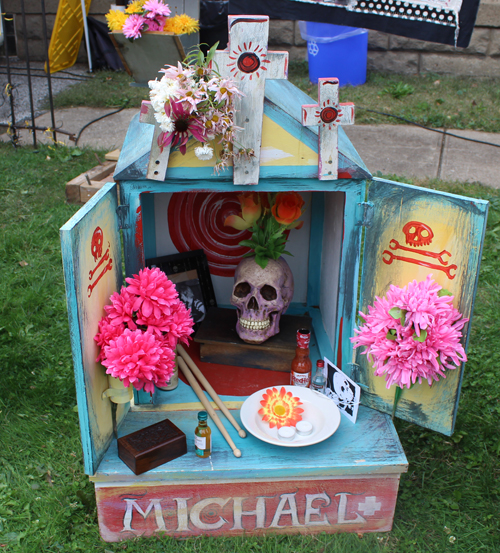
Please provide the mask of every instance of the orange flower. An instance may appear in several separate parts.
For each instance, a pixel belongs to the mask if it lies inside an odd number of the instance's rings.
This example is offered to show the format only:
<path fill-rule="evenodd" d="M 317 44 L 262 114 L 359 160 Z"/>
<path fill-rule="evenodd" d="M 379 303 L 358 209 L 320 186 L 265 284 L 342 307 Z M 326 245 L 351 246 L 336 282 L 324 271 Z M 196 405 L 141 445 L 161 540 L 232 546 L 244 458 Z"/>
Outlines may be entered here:
<path fill-rule="evenodd" d="M 263 407 L 258 412 L 263 418 L 263 422 L 269 422 L 270 429 L 277 425 L 278 429 L 284 426 L 295 426 L 302 418 L 303 409 L 298 407 L 301 403 L 298 397 L 293 397 L 293 393 L 287 392 L 283 386 L 279 392 L 276 388 L 268 389 L 260 402 Z"/>
<path fill-rule="evenodd" d="M 262 208 L 260 203 L 258 194 L 254 192 L 244 192 L 238 196 L 242 209 L 241 216 L 235 215 L 231 215 L 226 218 L 224 222 L 224 226 L 230 226 L 238 230 L 246 230 L 253 226 L 255 222 L 259 219 L 262 213 Z"/>
<path fill-rule="evenodd" d="M 276 200 L 272 208 L 272 213 L 278 223 L 286 225 L 289 225 L 296 221 L 302 214 L 302 209 L 305 203 L 301 196 L 295 191 L 289 192 L 281 192 L 277 194 Z"/>

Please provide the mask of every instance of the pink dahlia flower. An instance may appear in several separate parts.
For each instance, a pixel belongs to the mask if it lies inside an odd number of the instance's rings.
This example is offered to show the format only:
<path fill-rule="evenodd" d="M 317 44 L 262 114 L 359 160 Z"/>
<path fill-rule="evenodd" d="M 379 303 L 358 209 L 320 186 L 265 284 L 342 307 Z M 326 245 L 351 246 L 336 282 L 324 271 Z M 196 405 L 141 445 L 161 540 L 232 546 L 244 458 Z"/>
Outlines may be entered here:
<path fill-rule="evenodd" d="M 178 342 L 181 341 L 187 345 L 188 343 L 188 337 L 192 334 L 194 322 L 191 316 L 190 312 L 180 300 L 176 300 L 176 302 L 172 304 L 169 316 L 164 315 L 159 318 L 152 317 L 137 317 L 137 324 L 145 326 L 150 330 L 159 336 L 163 336 L 171 348 L 175 348 Z"/>
<path fill-rule="evenodd" d="M 158 144 L 161 149 L 169 145 L 173 147 L 179 145 L 180 152 L 184 155 L 186 152 L 186 145 L 191 134 L 193 136 L 202 143 L 206 141 L 204 127 L 203 123 L 194 115 L 184 108 L 181 102 L 172 101 L 165 102 L 165 110 L 166 116 L 172 120 L 175 128 L 173 132 L 162 132 L 158 138 Z"/>
<path fill-rule="evenodd" d="M 440 295 L 441 287 L 432 280 L 432 275 L 428 275 L 427 279 L 422 282 L 413 281 L 403 288 L 391 285 L 385 298 L 376 298 L 373 306 L 368 306 L 368 315 L 359 312 L 365 322 L 360 328 L 355 330 L 356 336 L 351 339 L 355 347 L 367 346 L 363 352 L 372 360 L 376 376 L 385 375 L 387 389 L 394 383 L 401 388 L 409 388 L 418 381 L 427 380 L 429 386 L 440 377 L 446 378 L 445 369 L 456 369 L 462 362 L 467 360 L 464 349 L 460 341 L 462 337 L 461 330 L 467 321 L 452 304 L 453 296 Z"/>
<path fill-rule="evenodd" d="M 165 386 L 173 374 L 175 365 L 175 354 L 162 339 L 157 337 L 150 331 L 144 332 L 138 329 L 134 331 L 127 329 L 119 337 L 110 340 L 109 345 L 104 346 L 104 358 L 101 363 L 107 367 L 106 373 L 121 380 L 126 387 L 132 385 L 139 390 L 143 389 L 147 392 L 154 393 L 155 385 Z"/>
<path fill-rule="evenodd" d="M 126 289 L 129 294 L 135 296 L 132 308 L 133 312 L 137 312 L 137 318 L 148 318 L 152 317 L 159 319 L 164 315 L 170 315 L 172 305 L 176 302 L 178 295 L 174 285 L 162 271 L 158 268 L 151 269 L 146 268 L 139 271 L 139 275 L 134 275 L 133 278 L 127 278 L 126 281 L 129 285 Z"/>
<path fill-rule="evenodd" d="M 126 287 L 122 287 L 120 293 L 116 292 L 112 294 L 111 299 L 112 304 L 104 307 L 110 321 L 113 326 L 122 325 L 126 325 L 129 329 L 134 330 L 137 328 L 133 318 L 134 312 L 134 303 L 136 299 L 129 291 Z"/>
<path fill-rule="evenodd" d="M 122 29 L 125 37 L 135 39 L 142 37 L 141 32 L 146 21 L 144 17 L 138 14 L 133 14 L 128 17 L 123 26 Z"/>
<path fill-rule="evenodd" d="M 123 324 L 117 325 L 112 325 L 110 317 L 103 317 L 98 324 L 99 332 L 94 338 L 98 345 L 100 349 L 100 353 L 95 362 L 101 362 L 105 358 L 104 351 L 104 347 L 108 345 L 112 339 L 116 339 L 118 337 L 123 333 L 126 328 Z"/>
<path fill-rule="evenodd" d="M 145 17 L 149 19 L 153 19 L 158 16 L 162 16 L 167 17 L 170 15 L 171 11 L 167 4 L 163 4 L 160 0 L 147 0 L 142 7 L 145 12 Z"/>

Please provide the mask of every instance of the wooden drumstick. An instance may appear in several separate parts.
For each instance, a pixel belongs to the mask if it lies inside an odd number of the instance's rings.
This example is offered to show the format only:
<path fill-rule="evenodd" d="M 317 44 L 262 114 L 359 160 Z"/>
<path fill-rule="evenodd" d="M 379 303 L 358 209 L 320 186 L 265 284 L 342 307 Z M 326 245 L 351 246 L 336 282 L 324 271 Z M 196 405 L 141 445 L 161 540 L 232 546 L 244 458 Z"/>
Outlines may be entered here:
<path fill-rule="evenodd" d="M 177 345 L 177 350 L 191 370 L 220 409 L 238 432 L 238 433 L 241 438 L 245 438 L 247 434 L 239 425 L 233 416 L 200 370 L 186 351 L 181 345 Z"/>
<path fill-rule="evenodd" d="M 178 357 L 178 363 L 179 367 L 187 379 L 204 407 L 226 440 L 236 457 L 241 457 L 241 451 L 236 446 L 211 405 L 200 386 L 193 375 L 182 357 Z"/>

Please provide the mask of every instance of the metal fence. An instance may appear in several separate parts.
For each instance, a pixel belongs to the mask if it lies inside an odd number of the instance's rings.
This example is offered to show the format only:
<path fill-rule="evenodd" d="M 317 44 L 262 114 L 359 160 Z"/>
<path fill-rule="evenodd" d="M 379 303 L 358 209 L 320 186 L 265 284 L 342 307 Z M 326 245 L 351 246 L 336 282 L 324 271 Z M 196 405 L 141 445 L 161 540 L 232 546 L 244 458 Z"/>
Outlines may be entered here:
<path fill-rule="evenodd" d="M 47 26 L 46 0 L 39 0 L 38 12 L 41 22 L 40 29 L 41 41 L 38 42 L 34 52 L 30 52 L 29 29 L 26 16 L 33 11 L 33 1 L 30 5 L 31 12 L 26 11 L 25 0 L 19 0 L 15 5 L 15 15 L 2 10 L 2 0 L 0 0 L 1 26 L 0 43 L 0 126 L 7 131 L 11 143 L 17 147 L 20 143 L 20 132 L 23 128 L 29 132 L 35 150 L 41 133 L 57 144 L 57 134 L 67 134 L 71 140 L 76 142 L 74 135 L 56 126 L 54 111 L 54 91 L 58 92 L 70 84 L 93 78 L 81 72 L 60 71 L 51 75 L 49 54 L 50 36 Z M 50 111 L 50 125 L 36 126 L 36 118 L 40 113 Z M 17 57 L 18 50 L 22 50 L 22 59 Z"/>
<path fill-rule="evenodd" d="M 52 137 L 55 143 L 57 139 L 55 126 L 52 86 L 52 79 L 48 54 L 49 42 L 46 20 L 45 0 L 40 0 L 40 5 L 42 16 L 43 45 L 45 57 L 45 74 L 41 74 L 39 69 L 33 71 L 29 51 L 25 4 L 24 0 L 20 0 L 22 24 L 22 34 L 24 42 L 25 66 L 20 68 L 18 63 L 16 70 L 11 66 L 10 59 L 15 53 L 8 50 L 13 46 L 7 35 L 8 22 L 14 17 L 2 12 L 2 29 L 4 56 L 5 64 L 0 65 L 0 72 L 7 75 L 7 82 L 4 89 L 4 96 L 7 96 L 10 107 L 10 118 L 7 131 L 14 146 L 19 143 L 18 128 L 30 129 L 33 140 L 33 146 L 37 148 L 37 131 L 46 131 L 46 129 L 37 128 L 35 124 L 35 107 L 33 95 L 33 78 L 45 78 L 47 82 L 48 98 L 50 108 L 52 127 Z M 22 124 L 16 121 L 15 98 L 15 86 L 12 78 L 21 68 L 21 75 L 27 77 L 30 118 L 30 122 L 25 120 Z"/>

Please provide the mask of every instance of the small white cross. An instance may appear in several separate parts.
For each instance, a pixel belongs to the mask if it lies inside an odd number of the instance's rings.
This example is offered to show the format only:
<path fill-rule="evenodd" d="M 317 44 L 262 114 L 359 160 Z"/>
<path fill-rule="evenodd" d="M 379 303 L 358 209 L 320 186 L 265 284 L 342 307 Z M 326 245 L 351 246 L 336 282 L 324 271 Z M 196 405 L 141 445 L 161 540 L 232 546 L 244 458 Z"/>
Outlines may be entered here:
<path fill-rule="evenodd" d="M 154 131 L 146 178 L 159 181 L 164 181 L 165 179 L 169 158 L 171 146 L 165 146 L 162 150 L 158 144 L 158 138 L 162 131 L 154 116 L 154 109 L 150 101 L 142 101 L 142 102 L 139 120 L 142 123 L 150 124 L 154 125 Z"/>
<path fill-rule="evenodd" d="M 375 496 L 365 497 L 365 503 L 358 503 L 358 510 L 362 512 L 366 516 L 374 516 L 375 512 L 380 511 L 382 506 L 381 502 L 377 502 Z"/>
<path fill-rule="evenodd" d="M 354 103 L 339 103 L 339 81 L 335 78 L 319 78 L 318 83 L 318 105 L 302 105 L 302 126 L 319 126 L 318 169 L 318 180 L 336 180 L 338 176 L 338 125 L 349 125 L 354 124 Z"/>
<path fill-rule="evenodd" d="M 259 179 L 261 142 L 265 83 L 266 79 L 286 79 L 288 71 L 288 53 L 268 51 L 269 16 L 228 16 L 229 34 L 229 42 L 225 51 L 216 51 L 212 67 L 223 76 L 232 78 L 238 88 L 245 96 L 235 99 L 235 125 L 245 130 L 237 133 L 234 148 L 246 148 L 254 150 L 254 156 L 249 159 L 243 158 L 234 160 L 233 184 L 258 184 Z"/>

